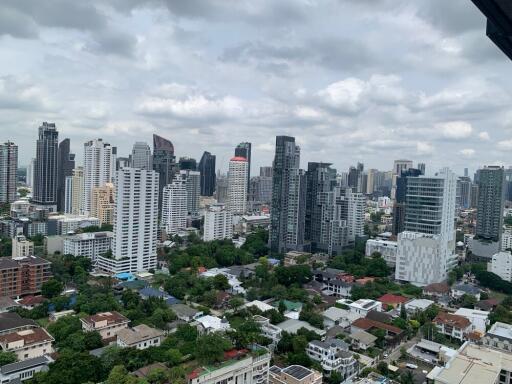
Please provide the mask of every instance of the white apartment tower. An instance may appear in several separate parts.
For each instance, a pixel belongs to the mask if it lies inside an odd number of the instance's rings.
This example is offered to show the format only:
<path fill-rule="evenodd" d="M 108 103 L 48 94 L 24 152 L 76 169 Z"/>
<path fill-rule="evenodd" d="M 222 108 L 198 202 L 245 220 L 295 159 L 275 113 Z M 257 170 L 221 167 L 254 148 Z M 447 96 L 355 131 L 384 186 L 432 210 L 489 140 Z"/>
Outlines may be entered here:
<path fill-rule="evenodd" d="M 83 205 L 85 214 L 90 214 L 92 201 L 92 192 L 94 188 L 104 186 L 105 184 L 113 181 L 116 168 L 116 155 L 117 149 L 101 139 L 98 139 L 89 141 L 84 144 L 84 159 L 83 163 L 84 181 L 84 201 Z"/>
<path fill-rule="evenodd" d="M 228 178 L 228 209 L 234 214 L 243 214 L 246 212 L 247 192 L 248 188 L 247 184 L 248 180 L 247 175 L 249 169 L 247 159 L 243 157 L 238 156 L 231 158 L 229 163 Z"/>
<path fill-rule="evenodd" d="M 207 241 L 227 239 L 231 239 L 233 234 L 232 213 L 222 204 L 216 204 L 208 207 L 205 213 L 203 241 Z"/>
<path fill-rule="evenodd" d="M 175 178 L 170 185 L 163 187 L 161 224 L 163 229 L 165 230 L 167 234 L 175 234 L 187 227 L 187 217 L 188 213 L 187 202 L 187 191 L 186 180 L 179 178 Z"/>
<path fill-rule="evenodd" d="M 131 168 L 124 168 L 116 172 L 115 192 L 116 200 L 114 212 L 114 222 L 113 226 L 114 238 L 112 250 L 112 257 L 98 257 L 98 266 L 102 269 L 115 273 L 145 271 L 157 266 L 156 251 L 158 224 L 158 192 L 159 180 L 157 172 Z"/>
<path fill-rule="evenodd" d="M 73 170 L 72 176 L 67 176 L 65 182 L 65 213 L 76 215 L 82 215 L 84 212 L 84 173 L 82 167 L 78 167 Z"/>
<path fill-rule="evenodd" d="M 420 286 L 444 281 L 447 277 L 448 273 L 456 263 L 455 246 L 455 209 L 457 176 L 446 167 L 431 177 L 421 176 L 408 178 L 406 194 L 406 200 L 405 231 L 398 235 L 397 254 L 395 276 L 396 280 L 407 281 Z"/>

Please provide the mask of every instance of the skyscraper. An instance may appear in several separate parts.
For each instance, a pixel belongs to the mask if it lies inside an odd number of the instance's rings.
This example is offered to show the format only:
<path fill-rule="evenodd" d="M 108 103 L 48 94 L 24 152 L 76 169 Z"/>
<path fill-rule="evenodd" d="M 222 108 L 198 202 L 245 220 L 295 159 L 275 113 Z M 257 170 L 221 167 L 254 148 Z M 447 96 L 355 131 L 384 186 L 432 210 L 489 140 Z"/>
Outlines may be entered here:
<path fill-rule="evenodd" d="M 396 236 L 405 230 L 405 216 L 407 207 L 406 206 L 407 181 L 409 177 L 417 177 L 422 174 L 421 170 L 413 168 L 409 168 L 396 177 L 396 182 L 395 197 L 395 201 L 393 207 L 393 220 L 392 233 Z"/>
<path fill-rule="evenodd" d="M 137 168 L 149 170 L 153 170 L 152 163 L 152 159 L 151 150 L 149 146 L 146 142 L 136 142 L 133 146 L 131 156 L 131 168 Z"/>
<path fill-rule="evenodd" d="M 34 180 L 34 174 L 35 160 L 36 159 L 32 158 L 31 159 L 28 166 L 27 165 L 26 183 L 28 187 L 33 188 Z"/>
<path fill-rule="evenodd" d="M 159 176 L 159 196 L 158 207 L 159 215 L 161 214 L 162 200 L 162 192 L 164 187 L 172 182 L 173 179 L 176 172 L 176 164 L 174 152 L 174 147 L 172 142 L 160 136 L 153 134 L 153 170 L 155 170 Z"/>
<path fill-rule="evenodd" d="M 72 175 L 73 170 L 75 167 L 75 155 L 70 152 L 70 139 L 66 138 L 59 143 L 58 150 L 58 169 L 57 192 L 57 208 L 59 212 L 64 212 L 65 208 L 65 188 L 66 178 Z"/>
<path fill-rule="evenodd" d="M 243 142 L 239 144 L 238 144 L 236 148 L 235 149 L 235 154 L 234 152 L 235 157 L 244 157 L 247 161 L 248 165 L 247 180 L 247 190 L 250 186 L 251 164 L 251 152 L 252 144 L 249 142 Z M 249 189 L 246 193 L 247 199 L 249 195 Z"/>
<path fill-rule="evenodd" d="M 113 225 L 114 219 L 115 197 L 114 193 L 115 191 L 113 183 L 107 183 L 103 186 L 93 188 L 92 193 L 91 216 L 99 219 L 101 225 L 106 224 Z"/>
<path fill-rule="evenodd" d="M 16 189 L 18 162 L 18 146 L 9 141 L 3 144 L 0 144 L 0 204 L 10 203 L 16 201 L 16 197 L 17 187 Z"/>
<path fill-rule="evenodd" d="M 161 223 L 161 226 L 167 234 L 177 234 L 180 230 L 184 230 L 187 226 L 187 217 L 188 213 L 187 200 L 187 189 L 186 180 L 181 178 L 177 178 L 172 181 L 172 183 L 164 187 L 163 192 Z"/>
<path fill-rule="evenodd" d="M 303 170 L 299 169 L 300 163 L 300 149 L 295 143 L 295 138 L 287 136 L 277 136 L 276 140 L 275 155 L 273 165 L 273 176 L 270 233 L 269 239 L 270 251 L 280 253 L 290 249 L 299 250 L 303 249 L 304 243 L 305 207 L 306 190 L 305 175 Z"/>
<path fill-rule="evenodd" d="M 228 198 L 228 180 L 227 175 L 220 175 L 220 174 L 216 176 L 216 182 L 215 197 L 218 203 L 226 203 Z"/>
<path fill-rule="evenodd" d="M 363 192 L 363 178 L 364 164 L 358 162 L 357 167 L 351 166 L 349 169 L 347 181 L 347 185 L 355 191 L 353 192 Z"/>
<path fill-rule="evenodd" d="M 137 168 L 125 168 L 116 172 L 115 192 L 116 200 L 114 215 L 114 223 L 113 227 L 114 237 L 111 257 L 105 256 L 98 256 L 97 263 L 99 268 L 113 273 L 146 271 L 156 267 L 157 262 L 156 251 L 158 224 L 158 174 L 154 171 Z"/>
<path fill-rule="evenodd" d="M 321 193 L 330 192 L 336 187 L 336 170 L 331 168 L 331 163 L 309 162 L 306 174 L 306 182 L 307 186 L 306 191 L 305 233 L 305 239 L 311 242 L 312 250 L 315 250 L 316 244 L 320 242 L 320 238 L 322 214 L 322 207 L 319 201 L 319 197 Z"/>
<path fill-rule="evenodd" d="M 478 170 L 478 193 L 477 216 L 476 231 L 475 236 L 471 244 L 471 250 L 474 256 L 483 259 L 488 259 L 500 250 L 502 228 L 503 224 L 504 198 L 505 190 L 504 186 L 505 182 L 505 176 L 503 167 L 497 166 L 487 166 Z"/>
<path fill-rule="evenodd" d="M 197 169 L 197 164 L 196 159 L 188 157 L 184 156 L 186 157 L 180 157 L 179 162 L 179 169 L 182 170 L 187 170 L 196 171 Z"/>
<path fill-rule="evenodd" d="M 416 285 L 426 285 L 443 281 L 447 278 L 448 272 L 456 265 L 455 244 L 455 212 L 456 190 L 456 175 L 448 169 L 444 168 L 432 177 L 420 176 L 407 178 L 405 222 L 405 230 L 398 235 L 398 241 L 395 278 L 402 281 L 408 281 Z"/>
<path fill-rule="evenodd" d="M 85 213 L 90 215 L 92 199 L 92 191 L 94 188 L 103 186 L 107 183 L 113 182 L 116 168 L 116 159 L 117 149 L 99 138 L 99 139 L 89 141 L 84 144 L 84 158 L 83 162 L 84 176 L 84 201 L 83 205 Z"/>
<path fill-rule="evenodd" d="M 228 196 L 227 207 L 230 212 L 240 215 L 246 213 L 247 195 L 247 184 L 248 162 L 245 157 L 232 157 L 229 163 L 228 178 Z"/>
<path fill-rule="evenodd" d="M 175 177 L 184 181 L 186 186 L 187 192 L 187 208 L 188 214 L 196 218 L 199 214 L 200 185 L 200 174 L 198 171 L 186 170 L 180 170 L 179 174 Z"/>
<path fill-rule="evenodd" d="M 471 195 L 472 185 L 470 177 L 459 177 L 457 181 L 457 202 L 456 207 L 459 209 L 465 209 L 470 208 L 471 204 Z"/>
<path fill-rule="evenodd" d="M 39 129 L 39 135 L 36 146 L 36 154 L 34 170 L 34 184 L 32 198 L 33 203 L 47 207 L 51 211 L 57 210 L 57 183 L 58 161 L 58 133 L 54 123 L 43 122 Z"/>
<path fill-rule="evenodd" d="M 65 205 L 64 209 L 65 213 L 77 215 L 82 215 L 84 212 L 84 176 L 83 167 L 77 167 L 72 171 L 72 175 L 66 177 L 65 190 Z"/>
<path fill-rule="evenodd" d="M 200 181 L 201 189 L 201 196 L 213 196 L 215 189 L 216 176 L 215 172 L 216 162 L 216 156 L 211 154 L 210 152 L 205 151 L 203 154 L 199 163 L 198 170 L 200 172 L 201 182 Z"/>
<path fill-rule="evenodd" d="M 392 176 L 391 195 L 391 199 L 395 199 L 396 195 L 396 180 L 402 173 L 408 169 L 413 167 L 413 162 L 410 160 L 405 160 L 401 159 L 403 160 L 395 160 L 393 166 Z"/>

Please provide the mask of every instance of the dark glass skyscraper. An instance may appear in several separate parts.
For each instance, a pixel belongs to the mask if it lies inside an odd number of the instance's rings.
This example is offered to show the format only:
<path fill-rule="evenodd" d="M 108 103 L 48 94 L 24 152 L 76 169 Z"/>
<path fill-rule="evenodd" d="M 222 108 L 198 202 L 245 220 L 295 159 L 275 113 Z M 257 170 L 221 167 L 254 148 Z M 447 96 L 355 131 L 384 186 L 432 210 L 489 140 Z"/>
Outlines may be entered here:
<path fill-rule="evenodd" d="M 65 187 L 66 177 L 71 176 L 75 167 L 75 155 L 70 152 L 70 139 L 66 138 L 60 142 L 58 149 L 58 168 L 57 191 L 57 210 L 60 212 L 64 212 L 65 204 Z"/>
<path fill-rule="evenodd" d="M 163 187 L 171 183 L 176 171 L 176 165 L 174 151 L 174 147 L 171 141 L 154 134 L 153 137 L 153 170 L 157 172 L 159 176 L 159 203 L 158 210 L 160 216 L 161 214 Z"/>
<path fill-rule="evenodd" d="M 36 146 L 36 154 L 34 168 L 34 184 L 32 200 L 35 204 L 53 206 L 56 210 L 57 198 L 57 184 L 58 162 L 58 132 L 54 123 L 43 122 L 39 129 L 39 135 Z"/>
<path fill-rule="evenodd" d="M 248 190 L 247 193 L 248 198 L 249 196 L 250 181 L 251 169 L 251 147 L 252 147 L 251 143 L 247 142 L 243 142 L 239 144 L 238 144 L 236 148 L 235 149 L 235 157 L 245 157 L 248 163 L 247 185 Z"/>
<path fill-rule="evenodd" d="M 272 195 L 270 229 L 269 242 L 270 252 L 281 253 L 291 249 L 296 250 L 302 250 L 304 245 L 305 208 L 306 192 L 305 174 L 303 170 L 299 169 L 300 161 L 300 149 L 295 143 L 295 138 L 287 136 L 277 136 L 273 166 Z"/>
<path fill-rule="evenodd" d="M 421 169 L 409 168 L 398 175 L 396 181 L 396 185 L 395 202 L 393 208 L 393 224 L 392 231 L 393 235 L 397 235 L 405 230 L 406 199 L 407 187 L 407 177 L 417 177 L 423 174 Z"/>
<path fill-rule="evenodd" d="M 487 242 L 500 242 L 503 223 L 504 197 L 504 171 L 503 167 L 497 166 L 488 166 L 478 171 L 478 198 L 477 215 L 476 234 L 475 238 Z"/>
<path fill-rule="evenodd" d="M 185 157 L 181 157 L 179 160 L 179 169 L 182 170 L 187 170 L 196 171 L 197 169 L 197 161 L 193 158 Z"/>
<path fill-rule="evenodd" d="M 198 170 L 200 173 L 200 180 L 201 196 L 213 196 L 215 189 L 216 176 L 215 172 L 216 162 L 216 156 L 211 154 L 210 152 L 205 151 L 203 154 L 199 163 Z"/>

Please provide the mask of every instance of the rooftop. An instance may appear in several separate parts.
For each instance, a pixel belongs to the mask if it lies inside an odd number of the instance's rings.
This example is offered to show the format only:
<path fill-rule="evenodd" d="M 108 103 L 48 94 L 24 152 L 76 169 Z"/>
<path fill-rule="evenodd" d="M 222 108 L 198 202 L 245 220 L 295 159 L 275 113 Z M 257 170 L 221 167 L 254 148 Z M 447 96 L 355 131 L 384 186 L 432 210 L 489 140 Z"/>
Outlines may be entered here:
<path fill-rule="evenodd" d="M 277 324 L 277 327 L 284 331 L 294 334 L 296 334 L 299 329 L 304 328 L 308 330 L 316 332 L 317 334 L 321 336 L 325 335 L 326 331 L 316 328 L 312 326 L 308 323 L 304 321 L 293 319 L 289 319 L 287 320 L 286 320 L 281 323 Z"/>
<path fill-rule="evenodd" d="M 434 319 L 433 322 L 457 327 L 457 328 L 464 329 L 468 327 L 471 323 L 470 322 L 466 317 L 458 315 L 448 313 L 444 312 L 440 312 Z"/>
<path fill-rule="evenodd" d="M 456 290 L 464 292 L 468 294 L 475 295 L 479 293 L 480 293 L 481 290 L 477 287 L 473 285 L 469 284 L 456 284 L 452 289 L 452 290 Z"/>
<path fill-rule="evenodd" d="M 33 367 L 36 367 L 42 365 L 46 365 L 54 361 L 48 356 L 39 356 L 41 357 L 36 357 L 13 363 L 4 365 L 0 367 L 0 374 L 6 375 L 23 370 Z"/>
<path fill-rule="evenodd" d="M 12 313 L 6 312 L 8 313 L 0 313 L 0 332 L 4 332 L 10 330 L 16 329 L 17 328 L 36 327 L 37 325 L 35 321 L 30 319 L 23 318 L 16 313 Z"/>
<path fill-rule="evenodd" d="M 506 339 L 512 339 L 512 325 L 510 324 L 499 322 L 497 322 L 492 325 L 490 329 L 488 330 L 487 335 L 496 336 Z"/>
<path fill-rule="evenodd" d="M 125 343 L 129 345 L 138 343 L 145 340 L 152 339 L 157 337 L 161 337 L 164 335 L 163 331 L 148 326 L 144 324 L 141 324 L 132 328 L 127 328 L 120 330 L 117 334 L 118 339 L 121 339 Z"/>
<path fill-rule="evenodd" d="M 86 323 L 95 327 L 95 323 L 105 321 L 107 321 L 107 325 L 120 323 L 129 322 L 129 319 L 119 313 L 115 311 L 109 312 L 104 312 L 83 318 L 81 320 Z"/>
<path fill-rule="evenodd" d="M 0 344 L 5 344 L 14 342 L 23 341 L 23 345 L 28 345 L 36 343 L 40 343 L 46 341 L 54 341 L 53 337 L 43 328 L 31 328 L 33 329 L 28 329 L 16 331 L 11 333 L 0 335 Z"/>
<path fill-rule="evenodd" d="M 410 300 L 410 299 L 403 296 L 390 294 L 388 293 L 378 298 L 377 300 L 385 304 L 400 304 L 405 303 Z"/>
<path fill-rule="evenodd" d="M 446 294 L 450 292 L 450 288 L 448 284 L 444 283 L 434 283 L 426 286 L 423 289 L 424 292 L 442 294 Z"/>
<path fill-rule="evenodd" d="M 368 345 L 374 343 L 377 339 L 377 337 L 365 331 L 360 331 L 350 335 L 350 338 L 358 341 L 364 344 Z"/>
<path fill-rule="evenodd" d="M 400 334 L 403 332 L 400 328 L 387 324 L 377 321 L 366 318 L 359 318 L 361 319 L 357 319 L 354 323 L 352 323 L 353 326 L 366 331 L 373 328 L 377 328 L 382 329 L 395 334 Z"/>

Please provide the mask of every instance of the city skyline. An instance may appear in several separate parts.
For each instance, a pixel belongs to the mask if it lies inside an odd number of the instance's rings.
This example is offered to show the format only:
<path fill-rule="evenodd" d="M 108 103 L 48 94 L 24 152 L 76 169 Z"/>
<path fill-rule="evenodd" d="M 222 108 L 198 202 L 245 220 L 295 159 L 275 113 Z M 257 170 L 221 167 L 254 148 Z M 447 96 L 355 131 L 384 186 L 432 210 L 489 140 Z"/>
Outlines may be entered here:
<path fill-rule="evenodd" d="M 170 2 L 140 2 L 136 8 L 124 3 L 67 4 L 62 10 L 54 0 L 43 10 L 12 2 L 7 4 L 6 22 L 0 34 L 0 46 L 5 56 L 0 92 L 1 124 L 4 135 L 20 146 L 19 165 L 27 165 L 35 150 L 31 135 L 41 121 L 54 121 L 64 138 L 71 138 L 71 152 L 81 159 L 83 142 L 100 137 L 118 147 L 120 155 L 127 156 L 136 141 L 150 142 L 153 131 L 175 143 L 177 157 L 188 155 L 198 160 L 204 150 L 216 155 L 218 167 L 225 172 L 234 147 L 243 140 L 253 143 L 253 170 L 272 163 L 274 136 L 291 134 L 302 148 L 302 168 L 310 161 L 331 161 L 335 169 L 344 169 L 364 159 L 365 169 L 382 167 L 383 159 L 388 165 L 401 156 L 430 164 L 432 169 L 448 166 L 460 175 L 466 166 L 473 170 L 483 164 L 505 163 L 512 143 L 508 129 L 511 119 L 507 107 L 511 100 L 506 58 L 485 36 L 485 18 L 467 1 L 393 1 L 358 2 L 352 1 L 323 3 L 286 1 L 277 9 L 267 2 L 239 3 L 232 11 L 220 3 L 188 2 L 186 8 Z M 10 15 L 22 17 L 27 22 L 9 23 Z M 80 19 L 65 17 L 65 13 L 81 15 Z"/>

